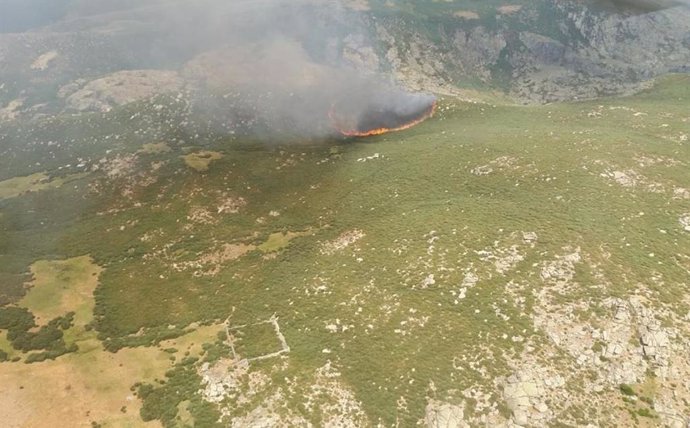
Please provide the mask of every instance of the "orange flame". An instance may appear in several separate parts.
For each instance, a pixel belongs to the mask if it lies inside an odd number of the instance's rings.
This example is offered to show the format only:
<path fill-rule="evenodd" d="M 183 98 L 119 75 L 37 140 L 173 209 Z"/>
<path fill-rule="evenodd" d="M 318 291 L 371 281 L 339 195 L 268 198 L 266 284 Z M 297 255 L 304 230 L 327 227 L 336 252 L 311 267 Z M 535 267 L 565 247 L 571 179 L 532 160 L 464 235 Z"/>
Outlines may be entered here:
<path fill-rule="evenodd" d="M 427 119 L 433 116 L 436 108 L 436 102 L 433 102 L 432 104 L 422 116 L 410 122 L 395 128 L 379 128 L 366 131 L 352 130 L 344 129 L 338 125 L 338 121 L 335 116 L 334 108 L 328 113 L 336 129 L 343 135 L 347 137 L 366 137 L 380 135 L 391 132 L 395 132 L 409 129 L 421 123 Z"/>

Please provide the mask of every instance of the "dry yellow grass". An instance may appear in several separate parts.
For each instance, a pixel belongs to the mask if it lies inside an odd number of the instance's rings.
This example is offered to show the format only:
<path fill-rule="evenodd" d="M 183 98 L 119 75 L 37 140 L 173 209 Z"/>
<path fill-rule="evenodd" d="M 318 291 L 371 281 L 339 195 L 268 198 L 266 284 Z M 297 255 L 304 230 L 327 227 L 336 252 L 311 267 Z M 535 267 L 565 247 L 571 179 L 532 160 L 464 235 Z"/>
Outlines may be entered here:
<path fill-rule="evenodd" d="M 345 7 L 357 11 L 367 11 L 371 10 L 368 0 L 348 0 L 344 2 Z"/>
<path fill-rule="evenodd" d="M 55 427 L 67 420 L 69 426 L 88 427 L 92 421 L 100 423 L 105 427 L 160 427 L 159 421 L 145 423 L 139 418 L 140 402 L 130 389 L 137 382 L 149 382 L 163 378 L 166 371 L 172 368 L 171 354 L 164 352 L 165 348 L 175 348 L 177 360 L 184 358 L 186 351 L 191 356 L 200 356 L 203 352 L 202 345 L 217 340 L 217 334 L 224 329 L 223 323 L 200 327 L 186 335 L 162 342 L 159 347 L 126 348 L 114 353 L 104 351 L 98 339 L 81 340 L 79 353 L 68 354 L 55 360 L 32 364 L 14 363 L 0 363 L 0 425 L 4 427 Z"/>
<path fill-rule="evenodd" d="M 175 355 L 179 360 L 187 352 L 195 357 L 203 353 L 202 345 L 216 340 L 218 332 L 224 328 L 222 324 L 203 326 L 184 336 L 163 342 L 159 347 L 124 348 L 115 354 L 105 351 L 93 332 L 86 332 L 83 326 L 92 320 L 94 304 L 93 294 L 102 270 L 88 255 L 67 260 L 35 262 L 31 268 L 34 279 L 26 296 L 19 304 L 28 308 L 36 315 L 39 325 L 70 311 L 75 311 L 75 325 L 65 333 L 66 341 L 78 343 L 79 351 L 56 359 L 33 364 L 15 363 L 0 363 L 0 426 L 5 427 L 21 427 L 90 426 L 93 421 L 107 427 L 159 427 L 159 422 L 144 423 L 139 416 L 141 404 L 131 390 L 133 384 L 163 378 L 166 371 L 172 367 L 172 355 L 163 350 L 174 346 L 178 351 Z M 20 354 L 12 350 L 3 333 L 0 337 L 0 349 L 7 350 L 11 357 Z"/>
<path fill-rule="evenodd" d="M 172 366 L 168 355 L 154 348 L 124 349 L 115 354 L 102 350 L 99 342 L 94 340 L 79 346 L 91 345 L 91 350 L 63 356 L 56 360 L 32 364 L 14 363 L 0 363 L 0 419 L 3 427 L 55 427 L 64 423 L 70 426 L 90 426 L 92 420 L 106 426 L 120 427 L 159 426 L 155 423 L 146 424 L 139 419 L 140 402 L 129 388 L 138 381 L 162 378 L 166 370 Z"/>
<path fill-rule="evenodd" d="M 30 309 L 36 316 L 38 324 L 43 324 L 56 317 L 75 311 L 75 325 L 64 334 L 68 340 L 78 341 L 80 352 L 66 355 L 55 360 L 32 364 L 16 363 L 0 363 L 0 420 L 4 427 L 51 427 L 64 423 L 74 426 L 89 426 L 93 420 L 106 426 L 131 427 L 146 425 L 139 419 L 139 400 L 132 395 L 130 388 L 135 382 L 162 377 L 171 364 L 168 354 L 153 348 L 124 349 L 115 354 L 104 351 L 99 341 L 93 338 L 94 334 L 85 331 L 84 326 L 92 320 L 94 304 L 93 296 L 101 269 L 88 255 L 66 260 L 36 262 L 30 267 L 34 278 L 26 296 L 18 304 Z M 0 343 L 3 348 L 10 344 Z"/>

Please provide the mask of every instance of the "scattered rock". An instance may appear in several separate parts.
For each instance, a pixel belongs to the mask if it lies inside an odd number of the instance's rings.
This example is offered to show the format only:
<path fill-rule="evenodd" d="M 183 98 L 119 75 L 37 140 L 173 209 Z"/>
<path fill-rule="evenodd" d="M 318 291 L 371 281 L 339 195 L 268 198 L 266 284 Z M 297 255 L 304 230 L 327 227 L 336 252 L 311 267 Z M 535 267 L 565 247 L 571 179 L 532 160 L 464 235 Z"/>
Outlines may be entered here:
<path fill-rule="evenodd" d="M 464 411 L 463 407 L 433 400 L 431 400 L 428 404 L 425 412 L 424 423 L 427 428 L 468 428 L 471 426 L 466 422 L 464 420 Z"/>
<path fill-rule="evenodd" d="M 513 413 L 513 419 L 516 424 L 521 425 L 527 425 L 534 424 L 535 421 L 539 421 L 551 419 L 553 415 L 548 406 L 543 399 L 547 390 L 543 378 L 533 370 L 526 369 L 511 376 L 506 380 L 503 391 L 504 398 L 508 407 Z M 549 381 L 552 385 L 556 383 Z"/>
<path fill-rule="evenodd" d="M 580 250 L 578 247 L 575 251 L 564 256 L 557 256 L 555 260 L 546 264 L 541 271 L 541 279 L 547 282 L 566 283 L 572 280 L 575 274 L 575 265 L 581 261 Z"/>
<path fill-rule="evenodd" d="M 428 274 L 423 280 L 421 286 L 422 289 L 425 289 L 435 284 L 436 284 L 434 274 Z"/>
<path fill-rule="evenodd" d="M 538 238 L 537 234 L 534 232 L 522 232 L 523 241 L 528 244 L 532 244 L 536 242 Z"/>
<path fill-rule="evenodd" d="M 638 185 L 642 180 L 639 174 L 632 170 L 620 171 L 608 171 L 608 170 L 601 174 L 602 177 L 610 178 L 620 185 L 624 187 L 634 187 Z"/>
<path fill-rule="evenodd" d="M 681 226 L 682 226 L 684 230 L 690 232 L 690 214 L 685 214 L 679 218 L 679 222 Z"/>
<path fill-rule="evenodd" d="M 365 233 L 360 230 L 356 229 L 342 233 L 339 237 L 332 241 L 324 243 L 321 248 L 321 254 L 327 255 L 331 255 L 348 247 L 361 239 L 365 236 Z"/>

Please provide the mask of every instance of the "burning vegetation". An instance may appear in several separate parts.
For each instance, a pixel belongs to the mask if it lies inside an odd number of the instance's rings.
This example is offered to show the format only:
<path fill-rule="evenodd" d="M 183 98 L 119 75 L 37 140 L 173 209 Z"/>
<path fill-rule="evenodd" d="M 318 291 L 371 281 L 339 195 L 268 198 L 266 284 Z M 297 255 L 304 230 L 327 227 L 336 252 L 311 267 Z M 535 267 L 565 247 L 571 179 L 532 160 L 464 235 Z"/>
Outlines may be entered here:
<path fill-rule="evenodd" d="M 361 103 L 354 103 L 350 100 L 344 100 L 334 103 L 331 108 L 329 114 L 333 127 L 342 135 L 348 137 L 363 137 L 379 135 L 386 133 L 408 129 L 422 122 L 432 116 L 436 107 L 436 98 L 429 94 L 411 94 L 400 91 L 391 91 L 382 96 L 376 96 L 382 94 L 372 94 L 369 99 Z"/>

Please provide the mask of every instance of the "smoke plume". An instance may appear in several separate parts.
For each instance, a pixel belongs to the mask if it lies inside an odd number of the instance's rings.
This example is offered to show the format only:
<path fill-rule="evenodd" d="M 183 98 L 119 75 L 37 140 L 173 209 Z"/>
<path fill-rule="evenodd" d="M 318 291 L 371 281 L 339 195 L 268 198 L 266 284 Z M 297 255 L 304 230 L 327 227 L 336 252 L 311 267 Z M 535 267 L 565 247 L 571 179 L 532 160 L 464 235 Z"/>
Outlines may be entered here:
<path fill-rule="evenodd" d="M 434 97 L 409 94 L 376 70 L 356 70 L 342 55 L 344 38 L 353 34 L 375 43 L 368 33 L 369 26 L 360 13 L 338 0 L 88 0 L 53 0 L 44 17 L 40 15 L 42 0 L 0 0 L 11 2 L 7 9 L 16 11 L 15 27 L 39 25 L 38 32 L 60 34 L 91 34 L 107 41 L 113 48 L 110 71 L 131 70 L 172 70 L 179 76 L 179 81 L 166 76 L 172 82 L 183 81 L 189 104 L 189 115 L 194 123 L 202 122 L 215 132 L 252 135 L 268 138 L 319 138 L 363 134 L 372 129 L 397 129 L 427 117 L 433 109 Z M 153 80 L 161 74 L 148 73 Z M 73 76 L 73 81 L 84 76 Z"/>
<path fill-rule="evenodd" d="M 356 70 L 341 58 L 340 50 L 343 34 L 352 33 L 366 34 L 366 27 L 357 14 L 345 8 L 337 2 L 262 0 L 228 2 L 207 2 L 214 14 L 202 20 L 208 24 L 200 43 L 198 34 L 192 45 L 212 49 L 197 55 L 184 65 L 182 72 L 188 80 L 197 83 L 198 105 L 208 106 L 208 98 L 216 98 L 212 105 L 219 107 L 229 115 L 226 120 L 235 121 L 244 131 L 273 138 L 277 135 L 316 138 L 334 136 L 366 135 L 369 130 L 395 130 L 427 117 L 433 111 L 434 96 L 407 93 L 382 75 Z M 337 108 L 337 117 L 349 125 L 344 129 L 340 121 L 334 120 L 333 110 Z"/>

